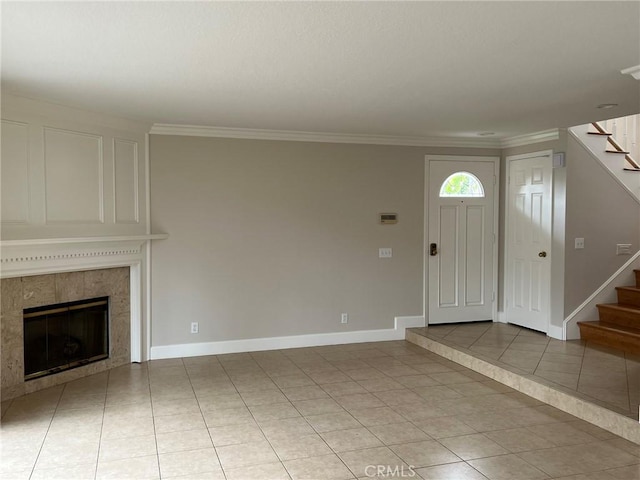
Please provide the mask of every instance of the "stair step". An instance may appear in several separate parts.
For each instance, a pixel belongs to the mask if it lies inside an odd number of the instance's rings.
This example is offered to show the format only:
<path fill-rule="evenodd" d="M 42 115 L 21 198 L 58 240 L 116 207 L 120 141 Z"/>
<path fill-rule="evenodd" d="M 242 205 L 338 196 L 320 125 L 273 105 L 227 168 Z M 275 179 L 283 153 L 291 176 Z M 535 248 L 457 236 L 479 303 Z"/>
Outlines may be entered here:
<path fill-rule="evenodd" d="M 632 328 L 636 328 L 640 330 L 640 309 L 629 306 L 618 304 L 600 304 L 596 306 L 598 307 L 600 321 L 609 324 L 618 325 L 622 327 Z"/>
<path fill-rule="evenodd" d="M 590 135 L 608 136 L 611 136 L 612 134 L 613 133 L 603 132 L 596 132 L 588 131 L 590 132 L 586 132 Z"/>
<path fill-rule="evenodd" d="M 636 354 L 640 354 L 640 329 L 636 328 L 632 328 L 609 324 L 601 321 L 593 321 L 591 322 L 578 322 L 581 339 L 586 341 L 595 343 L 622 350 Z"/>
<path fill-rule="evenodd" d="M 627 155 L 631 153 L 627 151 L 617 150 L 613 150 L 607 149 L 606 152 L 609 153 L 623 154 Z"/>
<path fill-rule="evenodd" d="M 634 270 L 636 282 L 636 287 L 640 288 L 640 269 L 636 269 Z"/>
<path fill-rule="evenodd" d="M 622 170 L 627 171 L 636 172 L 640 172 L 640 168 L 625 168 Z"/>
<path fill-rule="evenodd" d="M 619 304 L 632 306 L 636 308 L 640 308 L 640 288 L 632 286 L 623 286 L 621 287 L 616 287 L 618 302 Z"/>

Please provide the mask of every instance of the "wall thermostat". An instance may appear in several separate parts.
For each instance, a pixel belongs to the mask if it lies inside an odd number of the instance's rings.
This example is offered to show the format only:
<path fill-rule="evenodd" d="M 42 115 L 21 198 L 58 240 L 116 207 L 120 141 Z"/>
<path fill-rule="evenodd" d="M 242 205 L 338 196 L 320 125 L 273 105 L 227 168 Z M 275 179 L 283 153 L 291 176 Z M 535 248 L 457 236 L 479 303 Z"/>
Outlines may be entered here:
<path fill-rule="evenodd" d="M 398 215 L 395 213 L 380 213 L 379 216 L 379 223 L 382 224 L 396 224 L 398 221 Z"/>

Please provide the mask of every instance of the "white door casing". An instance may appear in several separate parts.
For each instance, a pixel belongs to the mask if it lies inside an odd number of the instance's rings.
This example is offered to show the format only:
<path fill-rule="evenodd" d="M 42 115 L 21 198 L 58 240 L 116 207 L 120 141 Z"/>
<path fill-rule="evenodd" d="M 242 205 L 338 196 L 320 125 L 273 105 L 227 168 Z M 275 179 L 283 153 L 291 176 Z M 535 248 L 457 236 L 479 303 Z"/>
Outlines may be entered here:
<path fill-rule="evenodd" d="M 497 179 L 499 171 L 499 157 L 478 157 L 428 156 L 426 164 L 426 199 L 428 206 L 426 210 L 425 293 L 427 321 L 431 324 L 462 322 L 494 319 L 496 315 L 495 293 L 497 286 L 497 228 L 498 210 Z M 480 180 L 485 196 L 479 197 L 439 196 L 442 183 L 455 172 L 468 172 Z M 437 255 L 431 255 L 430 246 L 434 242 L 437 246 Z"/>
<path fill-rule="evenodd" d="M 507 157 L 508 182 L 506 232 L 506 250 L 505 309 L 507 322 L 547 333 L 549 327 L 552 231 L 552 151 L 543 151 L 519 156 Z"/>

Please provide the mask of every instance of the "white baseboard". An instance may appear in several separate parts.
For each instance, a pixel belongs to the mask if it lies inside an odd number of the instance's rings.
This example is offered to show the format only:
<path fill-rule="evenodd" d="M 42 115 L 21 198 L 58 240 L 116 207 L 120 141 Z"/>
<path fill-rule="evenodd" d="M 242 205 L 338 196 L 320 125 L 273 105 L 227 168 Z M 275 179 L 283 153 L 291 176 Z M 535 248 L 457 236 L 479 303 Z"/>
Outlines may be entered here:
<path fill-rule="evenodd" d="M 151 360 L 160 359 L 188 357 L 271 350 L 331 345 L 397 340 L 404 340 L 406 328 L 422 327 L 426 324 L 423 316 L 405 316 L 403 317 L 395 317 L 394 328 L 389 329 L 367 330 L 291 336 L 260 338 L 201 343 L 182 344 L 159 346 L 152 346 L 150 356 Z"/>
<path fill-rule="evenodd" d="M 547 335 L 552 338 L 560 340 L 563 340 L 564 330 L 563 326 L 561 326 L 549 325 Z"/>
<path fill-rule="evenodd" d="M 495 321 L 499 323 L 507 323 L 507 317 L 506 312 L 502 311 L 498 311 L 497 313 L 497 317 Z"/>

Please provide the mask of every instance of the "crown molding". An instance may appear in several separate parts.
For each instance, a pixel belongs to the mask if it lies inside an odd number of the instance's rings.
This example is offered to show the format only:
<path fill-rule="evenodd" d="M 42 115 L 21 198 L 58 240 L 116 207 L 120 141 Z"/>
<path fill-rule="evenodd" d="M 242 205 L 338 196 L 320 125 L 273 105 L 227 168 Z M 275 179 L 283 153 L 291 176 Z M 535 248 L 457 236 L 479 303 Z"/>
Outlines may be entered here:
<path fill-rule="evenodd" d="M 151 127 L 150 134 L 241 139 L 332 143 L 406 146 L 481 148 L 508 148 L 556 140 L 560 138 L 561 129 L 553 129 L 499 139 L 488 139 L 457 137 L 415 137 L 359 134 L 347 134 L 278 130 L 217 127 L 170 124 L 155 124 Z"/>
<path fill-rule="evenodd" d="M 168 124 L 154 124 L 149 134 L 225 138 L 242 139 L 334 143 L 410 146 L 449 147 L 484 148 L 500 148 L 501 144 L 500 139 L 489 139 L 454 137 L 414 137 L 358 134 L 347 134 L 312 132 L 279 130 L 234 128 Z"/>
<path fill-rule="evenodd" d="M 500 148 L 508 148 L 522 146 L 556 140 L 560 139 L 561 132 L 565 129 L 551 129 L 548 130 L 521 135 L 504 138 L 501 141 Z"/>

